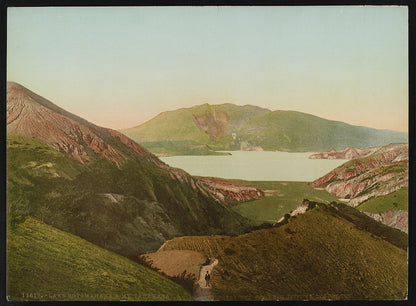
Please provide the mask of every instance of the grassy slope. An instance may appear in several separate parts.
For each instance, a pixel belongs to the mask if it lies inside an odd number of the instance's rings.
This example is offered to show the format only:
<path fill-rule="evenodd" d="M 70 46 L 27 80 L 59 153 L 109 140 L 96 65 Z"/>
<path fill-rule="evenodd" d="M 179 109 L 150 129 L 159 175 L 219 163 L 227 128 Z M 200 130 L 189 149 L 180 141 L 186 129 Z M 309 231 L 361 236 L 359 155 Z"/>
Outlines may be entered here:
<path fill-rule="evenodd" d="M 186 237 L 176 238 L 165 244 L 160 251 L 175 249 L 188 249 L 202 252 L 207 256 L 219 259 L 219 264 L 212 274 L 212 286 L 217 300 L 259 300 L 348 299 L 404 299 L 407 289 L 407 252 L 384 240 L 376 234 L 378 226 L 387 231 L 393 231 L 374 222 L 372 233 L 362 230 L 360 226 L 339 216 L 332 208 L 319 206 L 304 214 L 290 220 L 288 224 L 275 228 L 260 230 L 235 237 L 225 236 Z M 394 232 L 399 235 L 408 235 Z"/>
<path fill-rule="evenodd" d="M 141 142 L 158 141 L 177 141 L 190 140 L 207 144 L 211 143 L 210 137 L 201 129 L 196 126 L 192 119 L 192 113 L 199 113 L 203 112 L 204 106 L 193 108 L 186 108 L 173 111 L 163 112 L 144 124 L 130 129 L 120 131 L 140 144 Z"/>
<path fill-rule="evenodd" d="M 28 216 L 25 221 L 9 228 L 7 238 L 7 294 L 10 300 L 147 300 L 191 300 L 192 298 L 181 286 L 126 258 L 92 244 L 76 236 L 59 230 Z"/>
<path fill-rule="evenodd" d="M 335 201 L 338 199 L 333 195 L 324 190 L 317 190 L 311 187 L 305 182 L 274 182 L 262 181 L 258 182 L 237 180 L 228 180 L 230 181 L 258 188 L 266 192 L 266 196 L 260 199 L 242 203 L 236 205 L 233 208 L 242 215 L 259 223 L 268 222 L 273 222 L 279 219 L 287 213 L 293 210 L 306 198 L 312 201 L 323 202 L 328 202 Z"/>
<path fill-rule="evenodd" d="M 408 187 L 404 187 L 390 194 L 383 196 L 372 198 L 364 202 L 357 207 L 358 210 L 367 212 L 376 213 L 384 212 L 388 211 L 399 210 L 408 211 Z"/>
<path fill-rule="evenodd" d="M 266 150 L 301 151 L 324 151 L 332 148 L 339 149 L 343 149 L 348 146 L 352 146 L 361 148 L 382 145 L 391 142 L 407 142 L 407 134 L 392 131 L 371 129 L 366 127 L 352 126 L 342 122 L 332 121 L 308 114 L 294 111 L 276 111 L 252 117 L 248 123 L 241 132 L 250 141 L 255 145 L 260 145 Z"/>

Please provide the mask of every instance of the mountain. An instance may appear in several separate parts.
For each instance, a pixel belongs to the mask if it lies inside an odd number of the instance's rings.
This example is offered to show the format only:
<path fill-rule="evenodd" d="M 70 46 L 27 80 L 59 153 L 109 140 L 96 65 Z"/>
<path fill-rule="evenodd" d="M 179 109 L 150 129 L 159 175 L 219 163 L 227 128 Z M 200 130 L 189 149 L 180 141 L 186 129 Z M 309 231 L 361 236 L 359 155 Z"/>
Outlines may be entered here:
<path fill-rule="evenodd" d="M 133 128 L 120 131 L 157 155 L 176 155 L 207 154 L 207 150 L 214 154 L 215 150 L 270 150 L 307 152 L 312 151 L 340 150 L 349 147 L 367 147 L 384 145 L 393 142 L 407 142 L 408 137 L 406 133 L 384 130 L 371 129 L 366 127 L 354 126 L 341 122 L 328 120 L 304 113 L 292 111 L 274 111 L 250 105 L 240 106 L 227 103 L 228 104 L 213 105 L 205 104 L 161 113 L 149 121 Z"/>
<path fill-rule="evenodd" d="M 308 207 L 303 213 L 289 218 L 285 224 L 236 236 L 217 235 L 213 236 L 196 236 L 178 237 L 168 241 L 154 254 L 147 254 L 143 257 L 158 259 L 153 264 L 161 270 L 168 270 L 175 265 L 175 256 L 162 256 L 163 252 L 182 251 L 187 250 L 201 253 L 206 258 L 217 258 L 218 262 L 211 275 L 212 290 L 216 300 L 361 300 L 402 299 L 406 298 L 408 285 L 407 244 L 408 236 L 404 233 L 375 221 L 357 210 L 346 205 L 334 202 L 329 205 L 308 201 Z M 199 260 L 195 254 L 188 266 L 181 264 L 182 269 L 189 271 L 192 262 Z"/>
<path fill-rule="evenodd" d="M 243 232 L 251 226 L 250 222 L 223 203 L 214 198 L 183 170 L 170 167 L 130 139 L 116 131 L 99 127 L 62 109 L 46 99 L 15 83 L 7 83 L 7 206 L 9 216 L 29 215 L 57 228 L 72 233 L 98 245 L 121 254 L 128 256 L 155 250 L 166 240 L 176 236 L 224 233 L 235 234 Z"/>
<path fill-rule="evenodd" d="M 164 163 L 132 141 L 123 135 L 114 130 L 102 128 L 94 125 L 85 120 L 66 111 L 49 101 L 18 84 L 13 82 L 7 82 L 7 133 L 11 135 L 16 135 L 35 138 L 40 140 L 59 151 L 65 152 L 77 161 L 83 164 L 96 159 L 99 157 L 103 157 L 120 167 L 123 162 L 131 158 L 131 156 L 150 162 L 160 167 L 165 167 Z"/>
<path fill-rule="evenodd" d="M 366 152 L 363 157 L 353 159 L 336 168 L 324 176 L 309 184 L 315 188 L 324 189 L 333 194 L 351 206 L 356 207 L 373 218 L 380 221 L 384 224 L 397 228 L 407 233 L 408 227 L 408 144 L 390 144 L 385 146 L 369 149 L 370 153 Z"/>
<path fill-rule="evenodd" d="M 57 229 L 29 216 L 9 224 L 7 235 L 7 252 L 8 256 L 7 269 L 7 291 L 8 299 L 12 301 L 82 301 L 159 300 L 192 300 L 192 296 L 179 285 L 149 269 L 115 253 L 102 248 L 74 235 Z"/>
<path fill-rule="evenodd" d="M 233 141 L 233 133 L 246 124 L 251 117 L 265 113 L 271 110 L 249 105 L 239 106 L 228 103 L 226 104 L 212 106 L 208 104 L 201 105 L 190 108 L 185 108 L 173 111 L 164 112 L 142 125 L 130 129 L 122 130 L 121 132 L 138 142 L 146 148 L 159 155 L 196 155 L 219 154 L 214 151 L 221 147 L 225 149 L 237 146 L 237 142 Z"/>

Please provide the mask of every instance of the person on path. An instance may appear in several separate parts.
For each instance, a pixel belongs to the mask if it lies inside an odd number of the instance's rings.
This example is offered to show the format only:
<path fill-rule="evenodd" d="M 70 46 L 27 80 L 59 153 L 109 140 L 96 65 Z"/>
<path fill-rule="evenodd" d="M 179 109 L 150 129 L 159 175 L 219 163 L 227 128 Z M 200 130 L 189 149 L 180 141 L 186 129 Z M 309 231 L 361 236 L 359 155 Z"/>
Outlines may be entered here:
<path fill-rule="evenodd" d="M 209 287 L 210 285 L 210 275 L 208 271 L 207 270 L 205 277 L 206 283 L 206 287 Z"/>

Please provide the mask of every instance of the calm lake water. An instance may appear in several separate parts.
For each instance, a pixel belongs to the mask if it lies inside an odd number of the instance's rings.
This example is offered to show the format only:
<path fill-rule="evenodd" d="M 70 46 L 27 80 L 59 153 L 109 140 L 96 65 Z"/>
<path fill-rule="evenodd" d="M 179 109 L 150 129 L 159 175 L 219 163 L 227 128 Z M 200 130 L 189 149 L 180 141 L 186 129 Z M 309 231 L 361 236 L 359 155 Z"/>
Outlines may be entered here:
<path fill-rule="evenodd" d="M 162 157 L 161 160 L 173 167 L 182 168 L 190 174 L 200 176 L 210 176 L 233 179 L 241 179 L 255 181 L 312 181 L 326 174 L 338 166 L 349 160 L 310 159 L 307 157 L 317 152 L 299 153 L 277 152 L 253 151 L 229 151 L 233 155 L 225 156 L 182 156 Z"/>

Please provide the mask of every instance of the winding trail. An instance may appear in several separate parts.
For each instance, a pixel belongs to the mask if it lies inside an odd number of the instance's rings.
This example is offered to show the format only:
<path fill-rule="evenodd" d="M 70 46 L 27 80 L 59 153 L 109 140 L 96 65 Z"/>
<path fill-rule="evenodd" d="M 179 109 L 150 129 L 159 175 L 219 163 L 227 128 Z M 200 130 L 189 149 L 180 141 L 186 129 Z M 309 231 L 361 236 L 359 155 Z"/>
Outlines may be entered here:
<path fill-rule="evenodd" d="M 210 275 L 212 275 L 212 271 L 214 267 L 214 266 L 218 264 L 218 260 L 214 258 L 210 258 L 210 264 L 202 266 L 200 270 L 199 279 L 195 284 L 194 291 L 194 296 L 196 301 L 213 301 L 214 297 L 211 291 L 211 287 L 207 287 L 206 285 L 205 278 L 206 271 L 208 271 Z"/>

